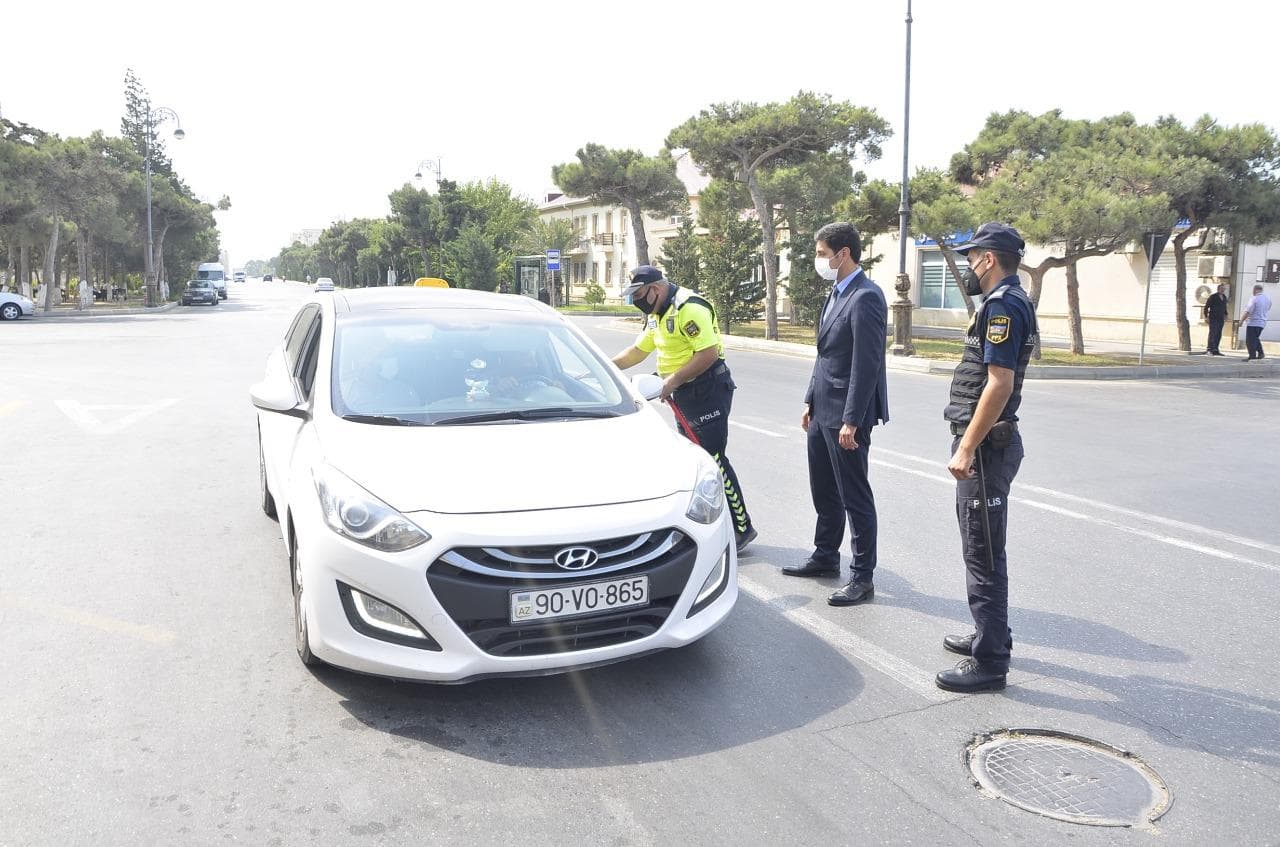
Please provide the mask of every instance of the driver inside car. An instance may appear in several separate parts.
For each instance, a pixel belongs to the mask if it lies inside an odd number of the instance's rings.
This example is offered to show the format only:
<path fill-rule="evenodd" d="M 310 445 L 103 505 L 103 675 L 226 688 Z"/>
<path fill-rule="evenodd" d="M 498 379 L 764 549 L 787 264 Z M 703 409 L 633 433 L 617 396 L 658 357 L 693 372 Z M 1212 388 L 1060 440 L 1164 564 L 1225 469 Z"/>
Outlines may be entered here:
<path fill-rule="evenodd" d="M 543 373 L 535 351 L 529 350 L 509 350 L 498 354 L 497 376 L 490 384 L 491 395 L 505 399 L 541 403 L 565 403 L 574 400 L 561 382 Z"/>

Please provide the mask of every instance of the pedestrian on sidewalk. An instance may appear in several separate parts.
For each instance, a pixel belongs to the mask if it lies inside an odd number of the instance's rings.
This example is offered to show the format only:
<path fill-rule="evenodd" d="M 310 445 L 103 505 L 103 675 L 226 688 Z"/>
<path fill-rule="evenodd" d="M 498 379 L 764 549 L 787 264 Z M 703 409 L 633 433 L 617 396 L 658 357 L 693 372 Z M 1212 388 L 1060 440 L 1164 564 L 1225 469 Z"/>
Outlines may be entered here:
<path fill-rule="evenodd" d="M 1242 318 L 1246 323 L 1246 346 L 1248 353 L 1248 361 L 1261 360 L 1265 357 L 1261 340 L 1262 331 L 1266 326 L 1269 314 L 1272 307 L 1272 301 L 1264 292 L 1263 285 L 1259 284 L 1253 287 L 1253 296 L 1247 305 Z"/>
<path fill-rule="evenodd" d="M 724 358 L 724 349 L 714 308 L 705 298 L 666 279 L 661 270 L 648 264 L 633 269 L 630 282 L 622 288 L 623 301 L 635 306 L 646 315 L 645 328 L 632 345 L 612 359 L 621 370 L 637 365 L 657 350 L 657 374 L 665 379 L 660 397 L 678 410 L 690 429 L 681 428 L 682 434 L 705 449 L 720 467 L 735 534 L 737 551 L 741 553 L 758 535 L 750 519 L 737 475 L 727 456 L 728 421 L 735 384 Z"/>
<path fill-rule="evenodd" d="M 942 671 L 935 677 L 938 688 L 964 693 L 1004 689 L 1012 645 L 1008 616 L 1008 570 L 1005 550 L 1009 491 L 1025 454 L 1017 424 L 1022 385 L 1038 332 L 1034 305 L 1020 283 L 1017 270 L 1026 245 L 1015 228 L 999 223 L 984 223 L 969 242 L 955 249 L 969 262 L 962 282 L 969 296 L 984 295 L 969 326 L 964 351 L 953 376 L 949 402 L 944 412 L 953 436 L 950 472 L 956 480 L 956 509 L 967 576 L 967 596 L 976 631 L 968 635 L 948 635 L 943 638 L 944 649 L 968 657 L 953 669 Z"/>
<path fill-rule="evenodd" d="M 869 478 L 869 455 L 873 426 L 889 421 L 885 352 L 887 306 L 882 290 L 866 274 L 860 264 L 862 249 L 860 234 L 850 222 L 835 222 L 821 228 L 815 238 L 815 271 L 833 286 L 819 315 L 814 369 L 806 392 L 800 425 L 807 435 L 807 455 L 811 496 L 816 512 L 813 552 L 803 564 L 781 568 L 785 575 L 801 577 L 839 575 L 846 521 L 851 539 L 852 564 L 849 582 L 829 596 L 828 603 L 837 607 L 864 603 L 874 596 L 873 576 L 877 563 L 878 518 Z"/>
<path fill-rule="evenodd" d="M 1207 354 L 1217 356 L 1223 356 L 1219 349 L 1220 341 L 1227 312 L 1227 300 L 1224 284 L 1218 284 L 1216 292 L 1208 297 L 1202 311 L 1204 319 L 1209 323 L 1209 329 L 1207 347 Z"/>

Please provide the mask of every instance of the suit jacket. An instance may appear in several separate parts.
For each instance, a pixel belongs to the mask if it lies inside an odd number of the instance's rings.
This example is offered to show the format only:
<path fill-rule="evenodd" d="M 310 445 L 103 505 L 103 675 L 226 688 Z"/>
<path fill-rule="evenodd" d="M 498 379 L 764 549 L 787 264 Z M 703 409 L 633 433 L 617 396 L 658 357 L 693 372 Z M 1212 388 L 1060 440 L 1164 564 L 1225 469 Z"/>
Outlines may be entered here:
<path fill-rule="evenodd" d="M 819 425 L 828 428 L 839 428 L 844 422 L 863 430 L 889 420 L 885 358 L 886 344 L 887 304 L 881 289 L 860 269 L 819 326 L 817 341 L 817 356 L 805 400 L 811 411 L 811 419 Z"/>

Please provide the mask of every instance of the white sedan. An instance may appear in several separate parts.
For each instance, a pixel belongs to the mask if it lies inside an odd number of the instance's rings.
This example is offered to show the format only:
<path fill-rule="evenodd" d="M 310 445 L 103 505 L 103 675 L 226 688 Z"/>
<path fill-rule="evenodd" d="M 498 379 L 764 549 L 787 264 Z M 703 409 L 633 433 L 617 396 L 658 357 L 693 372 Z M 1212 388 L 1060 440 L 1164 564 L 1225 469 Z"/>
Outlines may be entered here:
<path fill-rule="evenodd" d="M 629 383 L 598 348 L 561 316 L 533 299 L 450 289 L 425 299 L 417 290 L 374 288 L 338 292 L 303 306 L 268 362 L 264 379 L 250 390 L 258 417 L 261 496 L 264 512 L 279 520 L 291 578 L 297 651 L 305 664 L 324 662 L 366 673 L 430 681 L 461 681 L 496 675 L 537 675 L 602 664 L 692 642 L 722 623 L 736 601 L 736 552 L 718 467 L 705 451 L 677 435 L 645 400 L 658 396 L 662 381 L 648 374 Z"/>
<path fill-rule="evenodd" d="M 35 304 L 31 299 L 16 293 L 0 292 L 0 320 L 16 320 L 23 316 L 35 316 Z"/>

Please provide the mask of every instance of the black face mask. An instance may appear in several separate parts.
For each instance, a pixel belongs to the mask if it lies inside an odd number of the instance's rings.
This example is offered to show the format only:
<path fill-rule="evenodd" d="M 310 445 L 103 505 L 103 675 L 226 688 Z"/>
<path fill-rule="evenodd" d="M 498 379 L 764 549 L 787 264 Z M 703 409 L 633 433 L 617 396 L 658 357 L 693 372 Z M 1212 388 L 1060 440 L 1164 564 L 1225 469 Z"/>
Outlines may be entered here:
<path fill-rule="evenodd" d="M 981 283 L 982 277 L 974 271 L 972 267 L 968 267 L 962 275 L 960 282 L 963 290 L 968 296 L 973 297 L 979 296 L 983 293 Z"/>
<path fill-rule="evenodd" d="M 633 305 L 644 313 L 649 315 L 653 312 L 655 307 L 645 299 L 634 299 L 632 305 Z"/>

